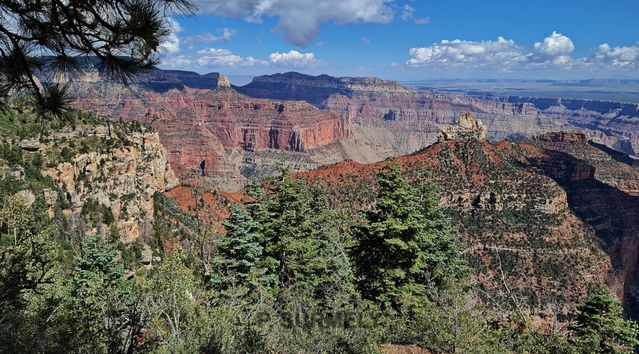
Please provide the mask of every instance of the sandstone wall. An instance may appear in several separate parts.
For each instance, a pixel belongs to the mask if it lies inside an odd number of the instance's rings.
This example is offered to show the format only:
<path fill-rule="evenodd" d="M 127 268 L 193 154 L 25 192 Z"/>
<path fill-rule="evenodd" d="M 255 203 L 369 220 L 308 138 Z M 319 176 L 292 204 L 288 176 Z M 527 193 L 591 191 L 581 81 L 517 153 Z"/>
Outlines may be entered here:
<path fill-rule="evenodd" d="M 153 219 L 153 195 L 157 192 L 164 192 L 178 185 L 178 181 L 167 159 L 167 155 L 156 132 L 134 132 L 126 137 L 128 144 L 110 151 L 92 151 L 75 155 L 70 162 L 60 163 L 43 171 L 44 175 L 51 177 L 55 184 L 64 195 L 60 195 L 54 190 L 45 190 L 45 198 L 51 207 L 51 215 L 54 207 L 60 207 L 60 200 L 64 206 L 62 212 L 69 217 L 79 219 L 86 202 L 93 201 L 111 210 L 115 219 L 115 224 L 123 241 L 130 242 L 138 238 L 142 233 L 146 223 L 149 227 Z M 53 134 L 48 137 L 48 145 L 67 142 L 78 136 L 94 136 L 99 139 L 109 139 L 108 128 L 104 126 L 62 134 Z M 109 231 L 101 229 L 102 225 L 88 225 L 94 228 L 93 232 L 102 233 Z M 44 145 L 40 147 L 40 151 L 46 152 L 48 148 Z"/>

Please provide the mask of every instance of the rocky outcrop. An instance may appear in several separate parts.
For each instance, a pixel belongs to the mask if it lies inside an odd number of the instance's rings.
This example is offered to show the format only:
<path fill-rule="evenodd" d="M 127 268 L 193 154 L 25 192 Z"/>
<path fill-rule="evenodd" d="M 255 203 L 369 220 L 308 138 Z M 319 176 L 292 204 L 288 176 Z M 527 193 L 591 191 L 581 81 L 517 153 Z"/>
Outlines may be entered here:
<path fill-rule="evenodd" d="M 628 314 L 633 318 L 639 318 L 639 264 L 637 256 L 639 252 L 639 217 L 639 170 L 631 165 L 632 159 L 599 144 L 583 140 L 583 135 L 572 134 L 569 139 L 537 139 L 532 143 L 545 151 L 544 155 L 530 161 L 536 166 L 541 168 L 546 174 L 554 179 L 566 191 L 570 208 L 578 217 L 592 227 L 601 243 L 605 248 L 615 267 L 615 273 L 611 274 L 613 290 L 624 300 L 624 306 Z"/>
<path fill-rule="evenodd" d="M 348 159 L 364 162 L 380 161 L 388 157 L 414 153 L 437 141 L 442 128 L 457 124 L 459 115 L 470 113 L 485 124 L 489 140 L 509 139 L 518 140 L 548 132 L 574 128 L 576 123 L 563 119 L 551 119 L 531 102 L 510 102 L 411 89 L 394 82 L 371 78 L 337 78 L 324 75 L 312 76 L 295 73 L 288 73 L 256 77 L 251 84 L 238 88 L 232 87 L 224 77 L 216 74 L 210 85 L 214 90 L 196 90 L 177 85 L 182 89 L 160 93 L 149 91 L 153 86 L 126 88 L 104 81 L 77 84 L 78 106 L 117 119 L 134 120 L 152 125 L 159 133 L 169 152 L 169 158 L 181 177 L 193 176 L 200 161 L 206 160 L 209 176 L 217 186 L 230 189 L 239 189 L 248 178 L 267 176 L 280 161 L 289 164 L 295 170 L 313 169 L 322 164 Z M 597 132 L 597 141 L 617 148 L 620 143 L 615 134 L 608 135 L 603 127 L 588 129 L 590 139 Z M 192 77 L 181 72 L 159 71 L 147 73 L 146 81 L 175 82 L 161 77 L 177 77 L 185 83 L 184 77 Z M 254 98 L 238 94 L 236 89 Z M 293 100 L 306 100 L 315 106 L 302 102 Z"/>
<path fill-rule="evenodd" d="M 589 139 L 585 133 L 579 132 L 549 132 L 534 138 L 537 140 L 547 142 L 570 143 L 587 143 Z"/>
<path fill-rule="evenodd" d="M 322 183 L 332 196 L 335 208 L 359 206 L 365 208 L 370 205 L 376 188 L 375 173 L 390 163 L 399 165 L 407 177 L 413 179 L 425 174 L 439 186 L 441 203 L 449 207 L 451 220 L 459 230 L 467 247 L 465 256 L 477 273 L 473 280 L 481 291 L 480 296 L 489 305 L 494 301 L 511 304 L 513 297 L 530 306 L 527 310 L 547 320 L 563 319 L 568 312 L 585 299 L 589 287 L 615 281 L 612 260 L 597 245 L 597 235 L 589 224 L 590 220 L 583 218 L 571 208 L 571 194 L 558 182 L 535 163 L 546 156 L 546 150 L 531 144 L 502 141 L 493 144 L 472 138 L 468 139 L 442 141 L 412 155 L 373 164 L 360 164 L 350 161 L 346 161 L 298 175 L 314 183 Z M 463 125 L 478 126 L 478 122 L 467 117 Z M 577 175 L 567 171 L 566 176 Z"/>
<path fill-rule="evenodd" d="M 51 178 L 58 190 L 48 189 L 44 190 L 45 198 L 50 207 L 49 213 L 52 217 L 56 209 L 60 209 L 68 218 L 84 221 L 93 232 L 103 234 L 111 233 L 107 225 L 112 221 L 100 220 L 105 215 L 113 215 L 113 224 L 124 242 L 130 242 L 151 231 L 154 210 L 153 205 L 153 195 L 157 192 L 164 192 L 176 186 L 178 181 L 167 160 L 166 153 L 157 133 L 144 130 L 124 133 L 122 130 L 105 126 L 97 126 L 50 134 L 41 148 L 42 151 L 54 151 L 61 145 L 81 145 L 88 140 L 101 147 L 91 151 L 84 150 L 70 156 L 68 161 L 56 163 L 49 162 L 50 167 L 44 170 L 43 174 Z M 124 138 L 126 142 L 116 147 L 111 147 L 118 139 L 112 139 L 109 131 Z M 89 214 L 96 210 L 105 211 L 96 218 Z M 108 143 L 99 145 L 100 140 Z M 91 223 L 86 217 L 93 218 Z"/>
<path fill-rule="evenodd" d="M 255 77 L 247 86 L 237 87 L 239 91 L 251 97 L 284 100 L 304 100 L 320 108 L 324 108 L 326 100 L 333 95 L 345 95 L 349 97 L 359 92 L 410 92 L 411 90 L 394 81 L 390 81 L 369 77 L 344 77 L 338 78 L 325 75 L 314 76 L 302 74 L 295 72 L 289 72 L 282 74 L 267 75 Z"/>
<path fill-rule="evenodd" d="M 481 141 L 487 141 L 487 130 L 483 123 L 479 120 L 475 120 L 471 113 L 465 113 L 460 116 L 460 119 L 458 124 L 448 127 L 443 128 L 438 135 L 438 142 L 466 140 L 473 139 Z"/>
<path fill-rule="evenodd" d="M 228 78 L 224 75 L 219 75 L 219 79 L 218 79 L 216 88 L 219 89 L 228 89 L 232 87 Z"/>
<path fill-rule="evenodd" d="M 214 72 L 202 75 L 192 71 L 176 70 L 167 70 L 156 68 L 151 68 L 137 72 L 132 83 L 133 89 L 140 89 L 149 90 L 157 92 L 164 92 L 174 89 L 183 89 L 186 87 L 204 89 L 216 89 L 221 74 Z M 94 57 L 79 58 L 81 66 L 77 76 L 72 78 L 74 82 L 78 82 L 91 83 L 93 87 L 106 86 L 111 86 L 113 81 L 111 76 L 103 70 L 98 59 Z M 44 73 L 40 78 L 42 80 L 48 80 L 52 75 Z M 65 82 L 69 79 L 62 77 L 61 79 Z"/>

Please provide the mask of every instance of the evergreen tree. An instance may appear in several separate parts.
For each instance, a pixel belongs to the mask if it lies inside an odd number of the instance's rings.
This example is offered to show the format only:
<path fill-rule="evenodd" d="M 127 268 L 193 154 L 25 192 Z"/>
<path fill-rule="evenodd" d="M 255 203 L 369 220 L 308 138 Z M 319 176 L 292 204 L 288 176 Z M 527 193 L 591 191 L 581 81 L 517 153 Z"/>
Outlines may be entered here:
<path fill-rule="evenodd" d="M 83 255 L 76 260 L 75 266 L 70 278 L 69 292 L 66 306 L 68 310 L 72 333 L 67 334 L 73 339 L 69 344 L 72 351 L 106 352 L 119 353 L 128 352 L 133 347 L 135 337 L 139 335 L 143 324 L 140 299 L 140 295 L 133 281 L 125 278 L 123 265 L 117 260 L 117 251 L 103 240 L 94 236 L 83 248 Z"/>
<path fill-rule="evenodd" d="M 39 292 L 40 288 L 50 282 L 52 274 L 52 264 L 55 259 L 55 245 L 52 241 L 53 237 L 57 230 L 44 214 L 29 207 L 19 198 L 13 197 L 8 200 L 0 211 L 0 326 L 2 322 L 2 315 L 7 314 L 9 310 L 23 308 L 28 300 L 26 295 L 31 292 Z"/>
<path fill-rule="evenodd" d="M 314 289 L 322 280 L 322 274 L 325 274 L 326 267 L 325 260 L 319 257 L 320 237 L 315 218 L 319 215 L 312 205 L 312 197 L 304 181 L 292 178 L 289 171 L 284 170 L 280 178 L 271 180 L 271 190 L 263 195 L 264 199 L 260 201 L 265 206 L 256 217 L 262 228 L 263 238 L 262 242 L 267 262 L 277 279 L 279 286 L 286 287 L 292 285 L 309 290 Z"/>
<path fill-rule="evenodd" d="M 62 74 L 73 76 L 81 64 L 79 57 L 93 56 L 98 59 L 101 69 L 115 78 L 127 82 L 135 72 L 152 66 L 157 63 L 156 53 L 160 50 L 162 41 L 170 32 L 164 17 L 171 13 L 190 13 L 193 9 L 192 3 L 186 0 L 107 0 L 93 1 L 71 0 L 3 0 L 0 4 L 0 61 L 0 97 L 8 96 L 12 91 L 26 90 L 34 96 L 36 105 L 42 113 L 60 113 L 66 106 L 66 86 L 55 84 L 41 84 L 36 76 L 42 78 L 43 74 L 52 74 L 46 81 L 55 83 L 54 76 L 59 80 Z M 48 60 L 41 60 L 40 55 L 49 55 Z"/>
<path fill-rule="evenodd" d="M 183 253 L 179 251 L 164 257 L 162 262 L 153 271 L 147 284 L 146 291 L 146 309 L 150 318 L 147 335 L 149 339 L 148 347 L 154 351 L 161 352 L 180 352 L 187 353 L 198 352 L 200 347 L 204 343 L 207 336 L 207 327 L 210 321 L 206 307 L 202 306 L 205 302 L 203 287 L 185 261 Z"/>
<path fill-rule="evenodd" d="M 619 302 L 607 290 L 597 290 L 589 299 L 585 304 L 579 306 L 572 327 L 575 337 L 575 341 L 581 352 L 586 353 L 633 353 L 639 344 L 637 337 L 639 333 L 639 328 L 636 322 L 623 319 L 623 310 Z"/>
<path fill-rule="evenodd" d="M 14 196 L 7 199 L 0 211 L 0 351 L 15 352 L 44 352 L 48 343 L 42 343 L 45 336 L 46 319 L 50 320 L 51 308 L 58 305 L 48 303 L 49 294 L 60 274 L 61 248 L 53 241 L 58 232 L 56 228 L 46 216 L 43 205 L 37 202 L 30 207 L 25 204 L 23 200 Z"/>
<path fill-rule="evenodd" d="M 256 222 L 247 210 L 239 206 L 232 206 L 230 216 L 225 220 L 224 225 L 226 232 L 217 243 L 218 254 L 213 258 L 213 273 L 211 277 L 211 283 L 214 289 L 221 291 L 225 291 L 232 287 L 235 294 L 244 294 L 258 287 L 272 282 L 272 277 L 267 276 L 267 270 L 264 264 L 264 250 L 260 243 L 261 237 L 260 225 Z"/>
<path fill-rule="evenodd" d="M 437 206 L 433 195 L 420 196 L 420 191 L 412 186 L 402 175 L 398 166 L 384 168 L 378 175 L 378 191 L 375 205 L 367 215 L 368 225 L 358 226 L 354 230 L 359 242 L 353 251 L 357 264 L 358 285 L 363 297 L 378 302 L 386 309 L 399 309 L 400 303 L 407 301 L 417 303 L 425 299 L 429 291 L 445 288 L 449 284 L 464 276 L 466 268 L 460 258 L 461 248 L 457 241 L 455 230 L 450 227 L 442 212 Z"/>

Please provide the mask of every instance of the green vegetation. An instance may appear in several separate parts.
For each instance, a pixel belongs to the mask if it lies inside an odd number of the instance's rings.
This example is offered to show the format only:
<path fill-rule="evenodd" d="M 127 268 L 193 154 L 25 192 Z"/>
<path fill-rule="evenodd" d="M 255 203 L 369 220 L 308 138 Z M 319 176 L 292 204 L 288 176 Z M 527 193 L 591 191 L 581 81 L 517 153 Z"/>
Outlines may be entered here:
<path fill-rule="evenodd" d="M 636 344 L 637 325 L 622 319 L 619 304 L 608 294 L 598 294 L 565 319 L 573 322 L 569 330 L 543 329 L 517 307 L 514 298 L 533 307 L 542 302 L 538 293 L 515 292 L 515 296 L 490 297 L 470 284 L 471 269 L 499 265 L 506 277 L 523 278 L 529 273 L 571 286 L 580 286 L 571 276 L 573 258 L 548 256 L 543 250 L 562 251 L 546 237 L 549 229 L 563 222 L 557 215 L 535 212 L 527 199 L 524 208 L 496 210 L 494 200 L 470 213 L 455 213 L 438 206 L 439 194 L 425 166 L 410 166 L 413 175 L 393 165 L 380 171 L 374 184 L 352 177 L 331 193 L 341 193 L 340 198 L 283 171 L 280 176 L 248 189 L 252 202 L 229 206 L 230 216 L 223 222 L 223 232 L 182 211 L 175 201 L 157 193 L 154 197 L 155 222 L 135 241 L 125 245 L 120 239 L 112 210 L 95 200 L 86 200 L 79 215 L 66 215 L 60 210 L 70 208 L 66 195 L 41 174 L 42 169 L 73 160 L 80 153 L 103 152 L 129 144 L 130 135 L 144 128 L 135 124 L 106 122 L 91 115 L 71 111 L 67 123 L 38 122 L 31 113 L 14 109 L 1 113 L 0 167 L 4 177 L 0 181 L 0 352 L 29 352 L 278 353 L 376 353 L 382 343 L 413 344 L 437 353 L 534 353 L 629 352 Z M 502 234 L 526 233 L 527 239 L 508 241 L 510 245 L 532 248 L 533 267 L 516 251 L 462 254 L 463 247 L 456 224 L 464 234 L 492 240 L 481 233 L 492 229 L 496 246 Z M 466 173 L 436 181 L 442 190 L 473 187 Z M 518 195 L 533 195 L 532 190 L 543 188 L 543 181 L 512 171 L 508 172 L 527 181 Z M 47 147 L 47 153 L 19 148 L 22 139 L 34 139 Z M 98 163 L 98 176 L 83 188 L 97 188 L 106 174 L 104 163 Z M 475 146 L 468 146 L 469 163 L 487 164 Z M 28 207 L 16 193 L 29 189 L 35 197 Z M 62 131 L 75 137 L 53 145 L 52 136 Z M 44 202 L 45 188 L 59 193 L 51 206 Z M 94 131 L 97 126 L 108 127 L 106 134 L 77 135 L 82 131 Z M 123 195 L 120 199 L 122 216 L 134 195 Z M 90 232 L 98 224 L 103 235 L 98 238 Z M 489 186 L 500 195 L 502 186 Z M 78 180 L 89 174 L 79 170 Z"/>
<path fill-rule="evenodd" d="M 573 328 L 575 335 L 574 341 L 582 353 L 633 353 L 639 344 L 637 337 L 639 329 L 638 325 L 634 322 L 630 321 L 625 321 L 622 316 L 623 311 L 619 303 L 611 294 L 604 290 L 599 290 L 594 292 L 588 301 L 584 304 L 578 307 L 577 314 L 574 319 Z"/>
<path fill-rule="evenodd" d="M 10 94 L 27 96 L 43 117 L 49 115 L 62 116 L 68 108 L 68 86 L 58 82 L 69 74 L 72 78 L 87 61 L 93 61 L 102 72 L 112 78 L 125 82 L 131 81 L 134 74 L 140 70 L 152 67 L 157 63 L 156 55 L 169 31 L 165 20 L 166 16 L 182 13 L 190 13 L 194 8 L 189 0 L 104 0 L 96 2 L 45 0 L 5 0 L 0 5 L 0 9 L 5 16 L 0 19 L 1 36 L 0 49 L 0 104 Z M 50 80 L 42 80 L 46 76 Z"/>
<path fill-rule="evenodd" d="M 420 189 L 413 187 L 402 175 L 398 166 L 382 170 L 378 177 L 378 187 L 376 203 L 367 214 L 367 224 L 356 227 L 356 235 L 358 242 L 354 252 L 357 265 L 358 287 L 364 297 L 377 303 L 384 309 L 398 310 L 403 302 L 419 303 L 428 301 L 428 294 L 444 290 L 463 279 L 466 269 L 460 257 L 463 249 L 457 239 L 457 235 L 438 206 L 430 185 L 424 183 Z"/>
<path fill-rule="evenodd" d="M 88 221 L 94 224 L 100 224 L 111 225 L 115 221 L 114 216 L 112 211 L 110 207 L 105 206 L 94 200 L 90 200 L 85 202 L 82 208 L 81 213 L 82 216 L 86 217 Z"/>
<path fill-rule="evenodd" d="M 45 204 L 38 200 L 30 206 L 11 194 L 3 194 L 0 215 L 0 344 L 3 352 L 35 352 L 272 353 L 379 353 L 381 343 L 412 344 L 440 353 L 630 353 L 637 344 L 637 325 L 622 318 L 620 304 L 607 292 L 597 292 L 572 314 L 571 328 L 563 331 L 539 328 L 523 313 L 496 310 L 477 301 L 476 291 L 469 283 L 470 268 L 463 261 L 459 236 L 438 204 L 435 186 L 423 175 L 410 183 L 394 165 L 379 172 L 373 205 L 366 210 L 345 212 L 333 209 L 325 192 L 284 171 L 281 176 L 249 189 L 252 201 L 243 205 L 231 205 L 223 236 L 180 211 L 176 203 L 159 194 L 155 198 L 156 217 L 153 235 L 124 246 L 115 233 L 112 239 L 87 235 L 56 217 L 48 219 Z M 83 211 L 86 218 L 109 219 L 109 212 L 97 202 L 88 202 Z M 142 264 L 145 243 L 153 250 L 152 260 Z M 504 253 L 501 262 L 511 262 Z"/>

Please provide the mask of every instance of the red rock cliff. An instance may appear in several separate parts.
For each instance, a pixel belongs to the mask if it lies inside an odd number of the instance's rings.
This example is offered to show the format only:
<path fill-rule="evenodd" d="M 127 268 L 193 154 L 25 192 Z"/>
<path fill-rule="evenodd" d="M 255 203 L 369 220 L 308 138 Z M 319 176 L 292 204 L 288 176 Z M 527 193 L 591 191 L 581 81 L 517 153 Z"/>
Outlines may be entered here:
<path fill-rule="evenodd" d="M 228 88 L 215 90 L 198 90 L 188 88 L 182 91 L 171 90 L 163 94 L 152 92 L 132 93 L 127 91 L 107 98 L 94 92 L 92 95 L 85 95 L 75 102 L 82 109 L 91 111 L 115 119 L 135 120 L 152 125 L 159 133 L 169 152 L 170 161 L 174 166 L 192 169 L 203 159 L 207 159 L 210 167 L 225 150 L 259 151 L 271 149 L 301 152 L 329 144 L 349 136 L 349 125 L 347 120 L 329 112 L 319 110 L 305 102 L 279 102 L 270 100 L 249 98 Z"/>

